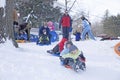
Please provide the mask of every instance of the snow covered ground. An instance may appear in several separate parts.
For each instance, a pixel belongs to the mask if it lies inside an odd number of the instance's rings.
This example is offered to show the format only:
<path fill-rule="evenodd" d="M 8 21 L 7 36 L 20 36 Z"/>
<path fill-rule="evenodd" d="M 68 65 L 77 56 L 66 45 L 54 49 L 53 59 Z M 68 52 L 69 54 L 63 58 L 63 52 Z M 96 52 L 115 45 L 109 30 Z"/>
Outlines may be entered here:
<path fill-rule="evenodd" d="M 120 57 L 114 53 L 114 48 L 113 48 L 116 43 L 120 42 L 120 40 L 116 40 L 98 41 L 100 40 L 95 41 L 91 40 L 81 41 L 77 42 L 73 40 L 73 42 L 79 49 L 83 51 L 85 56 L 87 60 L 86 62 L 86 66 L 87 68 L 85 72 L 77 73 L 73 71 L 62 66 L 61 66 L 59 58 L 55 56 L 49 55 L 51 54 L 46 53 L 46 50 L 51 49 L 59 42 L 55 42 L 48 46 L 37 46 L 36 43 L 23 43 L 19 44 L 20 48 L 14 48 L 12 44 L 8 41 L 4 44 L 0 44 L 0 80 L 120 80 Z"/>

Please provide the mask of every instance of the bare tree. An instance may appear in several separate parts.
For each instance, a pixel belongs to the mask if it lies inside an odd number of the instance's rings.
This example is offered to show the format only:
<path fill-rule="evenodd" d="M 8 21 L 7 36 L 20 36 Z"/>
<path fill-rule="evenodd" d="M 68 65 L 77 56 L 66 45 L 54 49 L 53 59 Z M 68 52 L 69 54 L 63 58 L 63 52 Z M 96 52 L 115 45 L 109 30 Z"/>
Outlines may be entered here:
<path fill-rule="evenodd" d="M 13 21 L 13 14 L 14 4 L 14 0 L 6 0 L 6 14 L 5 18 L 6 22 L 6 33 L 8 37 L 8 39 L 12 40 L 13 44 L 17 49 L 18 47 L 18 45 L 16 41 L 15 40 L 14 32 Z"/>
<path fill-rule="evenodd" d="M 4 8 L 2 7 L 0 7 L 0 35 L 2 39 L 4 38 L 6 40 L 4 33 L 4 26 L 3 28 L 4 24 L 3 25 L 4 17 L 3 19 L 4 12 Z"/>

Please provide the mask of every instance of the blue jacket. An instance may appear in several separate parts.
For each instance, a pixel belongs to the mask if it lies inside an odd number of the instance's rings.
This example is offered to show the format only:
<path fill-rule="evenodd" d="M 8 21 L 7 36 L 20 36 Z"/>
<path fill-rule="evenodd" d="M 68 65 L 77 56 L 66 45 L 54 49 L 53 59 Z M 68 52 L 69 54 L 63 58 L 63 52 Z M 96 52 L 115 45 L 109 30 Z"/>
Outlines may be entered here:
<path fill-rule="evenodd" d="M 50 29 L 48 27 L 46 28 L 43 26 L 39 28 L 39 37 L 42 33 L 43 35 L 43 30 L 46 30 L 47 35 L 50 35 Z"/>
<path fill-rule="evenodd" d="M 69 49 L 67 48 L 65 48 L 61 51 L 60 56 L 66 55 L 65 54 L 69 53 Z"/>
<path fill-rule="evenodd" d="M 89 22 L 86 20 L 84 20 L 82 21 L 83 29 L 91 29 L 90 26 Z"/>

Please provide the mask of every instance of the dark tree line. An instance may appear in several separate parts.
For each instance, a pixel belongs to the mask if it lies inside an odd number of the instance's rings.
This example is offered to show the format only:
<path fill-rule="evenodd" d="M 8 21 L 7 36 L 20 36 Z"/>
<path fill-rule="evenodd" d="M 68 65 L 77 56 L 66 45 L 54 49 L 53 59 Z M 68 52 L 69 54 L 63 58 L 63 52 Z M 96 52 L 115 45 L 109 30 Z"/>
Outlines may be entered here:
<path fill-rule="evenodd" d="M 23 20 L 26 20 L 29 14 L 31 15 L 29 19 L 27 20 L 31 22 L 34 27 L 38 26 L 41 23 L 46 20 L 48 21 L 50 20 L 54 21 L 58 21 L 60 16 L 61 16 L 60 8 L 58 7 L 54 7 L 53 4 L 54 6 L 54 1 L 57 1 L 55 0 L 6 0 L 6 4 L 5 8 L 1 7 L 0 8 L 0 36 L 2 36 L 5 40 L 8 39 L 12 41 L 14 46 L 17 47 L 18 47 L 17 41 L 16 43 L 14 36 L 15 37 L 14 35 L 13 22 L 14 21 L 13 16 L 14 8 L 18 10 L 20 14 L 20 19 L 23 21 L 21 22 L 26 22 Z M 5 11 L 5 15 L 4 13 Z"/>
<path fill-rule="evenodd" d="M 54 22 L 56 21 L 58 22 L 60 15 L 61 17 L 60 7 L 54 7 L 54 1 L 57 1 L 55 0 L 26 0 L 28 1 L 22 0 L 16 0 L 16 7 L 20 14 L 20 20 L 21 18 L 22 22 L 25 22 L 27 19 L 29 14 L 31 15 L 28 20 L 32 25 L 32 27 L 38 27 L 42 22 L 46 20 L 46 21 L 50 21 L 50 20 Z"/>
<path fill-rule="evenodd" d="M 119 14 L 116 16 L 111 15 L 113 16 L 109 16 L 109 12 L 107 10 L 106 13 L 102 22 L 103 22 L 104 33 L 105 33 L 111 36 L 117 36 L 115 37 L 120 36 L 120 14 Z"/>

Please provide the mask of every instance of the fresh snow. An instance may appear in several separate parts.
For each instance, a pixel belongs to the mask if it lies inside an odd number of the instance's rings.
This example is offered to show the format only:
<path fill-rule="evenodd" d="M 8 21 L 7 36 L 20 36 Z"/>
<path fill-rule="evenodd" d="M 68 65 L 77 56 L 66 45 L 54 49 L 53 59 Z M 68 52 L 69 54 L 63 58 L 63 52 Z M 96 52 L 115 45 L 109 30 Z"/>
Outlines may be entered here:
<path fill-rule="evenodd" d="M 55 42 L 50 45 L 46 46 L 39 46 L 35 44 L 37 43 L 19 43 L 19 48 L 14 48 L 11 42 L 9 41 L 8 41 L 4 44 L 0 44 L 0 80 L 120 80 L 120 58 L 114 51 L 114 46 L 119 42 L 120 42 L 119 40 L 114 40 L 98 41 L 100 40 L 95 41 L 91 40 L 81 41 L 76 42 L 73 38 L 73 43 L 81 50 L 83 51 L 86 58 L 86 67 L 87 67 L 86 71 L 78 73 L 77 73 L 70 69 L 68 69 L 61 65 L 60 62 L 59 57 L 53 56 L 47 53 L 46 50 L 51 49 L 59 42 Z"/>

